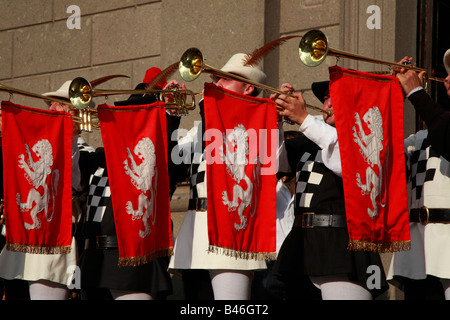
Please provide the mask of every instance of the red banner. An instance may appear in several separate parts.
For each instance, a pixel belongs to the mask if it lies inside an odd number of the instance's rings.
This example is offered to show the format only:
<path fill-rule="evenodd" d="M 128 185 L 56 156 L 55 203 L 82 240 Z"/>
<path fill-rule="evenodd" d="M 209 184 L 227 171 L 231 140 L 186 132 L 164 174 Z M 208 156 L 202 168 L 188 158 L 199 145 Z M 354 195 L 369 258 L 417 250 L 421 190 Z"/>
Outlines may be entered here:
<path fill-rule="evenodd" d="M 345 204 L 350 241 L 348 249 L 381 252 L 410 250 L 410 241 L 406 181 L 405 174 L 403 112 L 403 97 L 400 85 L 394 76 L 387 76 L 348 70 L 335 66 L 330 69 L 330 93 L 339 141 L 345 197 Z"/>
<path fill-rule="evenodd" d="M 4 189 L 6 237 L 6 248 L 11 251 L 34 253 L 57 254 L 70 252 L 72 225 L 72 163 L 71 159 L 72 137 L 72 117 L 67 113 L 31 108 L 3 101 L 2 106 L 3 177 Z"/>
<path fill-rule="evenodd" d="M 168 172 L 166 118 L 164 103 L 158 102 L 150 105 L 128 106 L 117 107 L 104 104 L 98 107 L 98 115 L 105 152 L 119 251 L 119 266 L 135 266 L 147 263 L 155 258 L 172 254 L 172 242 Z"/>
<path fill-rule="evenodd" d="M 210 251 L 248 259 L 273 259 L 276 249 L 276 155 L 278 136 L 275 104 L 269 99 L 259 99 L 239 94 L 207 83 L 204 91 L 205 121 L 207 195 L 208 199 L 207 209 L 209 242 Z"/>

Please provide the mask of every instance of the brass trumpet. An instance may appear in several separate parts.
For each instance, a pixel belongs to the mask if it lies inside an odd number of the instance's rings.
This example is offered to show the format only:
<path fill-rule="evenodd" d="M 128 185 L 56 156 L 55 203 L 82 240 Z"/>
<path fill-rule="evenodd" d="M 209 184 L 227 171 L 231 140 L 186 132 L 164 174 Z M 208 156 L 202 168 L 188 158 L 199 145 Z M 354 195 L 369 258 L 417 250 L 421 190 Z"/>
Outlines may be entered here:
<path fill-rule="evenodd" d="M 334 49 L 329 47 L 328 40 L 324 33 L 319 30 L 311 30 L 304 35 L 300 41 L 299 46 L 299 57 L 301 62 L 306 66 L 313 67 L 320 65 L 328 55 L 333 56 L 353 59 L 365 62 L 376 63 L 392 67 L 409 69 L 418 72 L 427 71 L 424 69 L 410 65 L 406 65 L 370 58 L 364 56 L 351 53 L 344 51 Z M 441 82 L 445 82 L 444 78 L 431 77 L 425 74 L 424 81 L 424 86 L 427 87 L 428 80 L 431 80 Z"/>
<path fill-rule="evenodd" d="M 86 79 L 79 77 L 72 81 L 69 88 L 69 98 L 73 106 L 79 109 L 84 109 L 90 104 L 93 97 L 126 94 L 158 94 L 160 100 L 164 101 L 163 96 L 168 95 L 173 97 L 174 103 L 166 103 L 166 109 L 176 109 L 180 115 L 184 115 L 188 114 L 188 111 L 195 109 L 195 94 L 189 90 L 181 90 L 177 89 L 173 90 L 108 90 L 94 89 Z M 191 101 L 187 102 L 186 96 L 191 96 Z"/>
<path fill-rule="evenodd" d="M 98 121 L 96 122 L 92 119 L 95 117 L 96 111 L 95 109 L 91 108 L 78 109 L 73 106 L 66 100 L 30 92 L 10 87 L 0 84 L 0 91 L 8 92 L 11 94 L 18 94 L 34 98 L 50 101 L 57 102 L 63 105 L 68 105 L 69 109 L 76 111 L 78 111 L 78 115 L 71 115 L 74 122 L 79 124 L 82 131 L 90 132 L 94 129 L 99 129 Z"/>
<path fill-rule="evenodd" d="M 203 54 L 199 49 L 195 48 L 191 48 L 184 52 L 180 60 L 179 65 L 179 73 L 182 79 L 188 82 L 195 80 L 203 72 L 234 80 L 240 81 L 249 84 L 253 85 L 258 88 L 280 94 L 289 96 L 294 98 L 294 96 L 290 94 L 266 85 L 258 83 L 234 74 L 228 73 L 212 67 L 204 63 Z M 305 106 L 320 112 L 328 114 L 330 116 L 332 115 L 332 111 L 327 111 L 315 106 L 309 105 Z"/>

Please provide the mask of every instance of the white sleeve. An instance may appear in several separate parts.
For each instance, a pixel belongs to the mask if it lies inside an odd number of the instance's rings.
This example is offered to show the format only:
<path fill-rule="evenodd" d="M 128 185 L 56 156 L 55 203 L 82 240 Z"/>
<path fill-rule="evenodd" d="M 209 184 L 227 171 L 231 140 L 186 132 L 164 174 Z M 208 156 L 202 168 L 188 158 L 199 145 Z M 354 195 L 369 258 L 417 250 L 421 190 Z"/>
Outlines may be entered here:
<path fill-rule="evenodd" d="M 421 86 L 419 86 L 412 90 L 411 91 L 407 96 L 406 98 L 409 98 L 412 94 L 416 92 L 425 89 Z"/>
<path fill-rule="evenodd" d="M 336 128 L 327 124 L 322 120 L 310 115 L 305 119 L 299 129 L 305 136 L 319 146 L 322 150 L 322 159 L 326 167 L 328 168 L 341 178 L 342 174 L 339 145 Z"/>

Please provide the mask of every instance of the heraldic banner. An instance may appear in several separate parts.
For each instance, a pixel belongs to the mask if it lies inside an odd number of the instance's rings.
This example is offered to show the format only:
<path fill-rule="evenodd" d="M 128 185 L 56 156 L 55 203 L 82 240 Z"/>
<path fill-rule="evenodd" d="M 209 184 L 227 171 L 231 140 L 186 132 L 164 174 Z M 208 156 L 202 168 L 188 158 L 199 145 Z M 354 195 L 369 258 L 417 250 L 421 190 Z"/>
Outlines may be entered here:
<path fill-rule="evenodd" d="M 340 148 L 345 198 L 345 205 L 349 237 L 349 249 L 379 252 L 410 250 L 410 240 L 404 152 L 403 101 L 402 91 L 397 79 L 393 76 L 380 75 L 344 69 L 336 66 L 330 68 L 330 93 Z"/>
<path fill-rule="evenodd" d="M 51 111 L 23 106 L 4 101 L 2 101 L 2 141 L 3 171 L 6 235 L 6 248 L 11 251 L 41 254 L 54 254 L 69 253 L 71 248 L 72 230 L 72 133 L 73 123 L 71 115 L 65 112 Z"/>
<path fill-rule="evenodd" d="M 104 104 L 98 106 L 98 115 L 105 152 L 119 251 L 119 266 L 137 266 L 147 263 L 156 258 L 172 254 L 173 248 L 172 243 L 168 173 L 166 117 L 164 103 L 157 102 L 149 105 L 129 106 L 111 106 Z"/>
<path fill-rule="evenodd" d="M 240 94 L 209 84 L 205 84 L 204 98 L 205 114 L 205 146 L 207 193 L 208 200 L 207 209 L 209 244 L 209 251 L 241 258 L 258 260 L 274 258 L 276 247 L 276 159 L 278 140 L 276 105 L 269 99 L 259 99 Z"/>

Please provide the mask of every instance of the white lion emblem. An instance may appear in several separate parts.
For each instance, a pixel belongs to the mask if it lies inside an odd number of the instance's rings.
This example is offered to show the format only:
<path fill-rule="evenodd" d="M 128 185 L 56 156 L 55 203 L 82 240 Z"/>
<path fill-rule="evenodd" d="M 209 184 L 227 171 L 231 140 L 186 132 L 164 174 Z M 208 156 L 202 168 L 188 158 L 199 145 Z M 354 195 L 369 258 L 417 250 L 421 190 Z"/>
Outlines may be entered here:
<path fill-rule="evenodd" d="M 230 201 L 226 190 L 222 192 L 222 196 L 223 204 L 228 206 L 228 210 L 229 212 L 237 210 L 238 215 L 240 219 L 240 224 L 235 223 L 235 229 L 240 230 L 246 228 L 248 224 L 247 217 L 244 216 L 244 210 L 252 204 L 253 189 L 258 185 L 259 171 L 255 172 L 260 169 L 259 162 L 254 168 L 254 176 L 257 181 L 255 185 L 253 183 L 250 178 L 246 175 L 245 170 L 248 163 L 249 147 L 247 131 L 244 126 L 240 124 L 232 130 L 232 131 L 227 137 L 224 133 L 224 141 L 227 147 L 226 156 L 223 152 L 223 148 L 221 146 L 221 154 L 222 160 L 226 165 L 227 171 L 236 182 L 233 186 L 233 197 Z M 245 181 L 246 189 L 245 189 L 240 185 L 241 181 Z M 254 209 L 250 214 L 253 216 L 256 209 L 256 205 Z M 231 148 L 234 152 L 229 152 Z"/>
<path fill-rule="evenodd" d="M 131 201 L 127 202 L 126 207 L 127 213 L 131 215 L 133 220 L 142 219 L 145 230 L 139 230 L 139 236 L 143 238 L 150 234 L 151 230 L 148 220 L 152 215 L 152 225 L 154 225 L 156 215 L 154 212 L 154 207 L 155 198 L 154 191 L 152 187 L 152 180 L 155 175 L 155 190 L 157 190 L 156 181 L 157 174 L 155 150 L 154 143 L 147 137 L 140 140 L 135 147 L 134 154 L 141 160 L 141 164 L 137 165 L 128 147 L 127 152 L 131 164 L 126 160 L 123 162 L 126 174 L 131 178 L 131 181 L 136 188 L 141 192 L 138 198 L 138 208 L 135 210 Z M 149 196 L 146 194 L 150 192 Z"/>
<path fill-rule="evenodd" d="M 51 175 L 51 180 L 53 201 L 54 203 L 57 192 L 57 188 L 59 177 L 59 170 L 56 169 L 52 171 L 53 160 L 52 147 L 49 141 L 44 139 L 37 142 L 32 148 L 38 160 L 34 162 L 28 145 L 25 143 L 26 152 L 28 156 L 28 160 L 26 163 L 24 154 L 19 154 L 18 167 L 25 170 L 24 176 L 33 187 L 29 190 L 26 202 L 22 203 L 20 193 L 17 193 L 16 200 L 17 204 L 22 212 L 30 210 L 30 215 L 33 222 L 32 224 L 25 222 L 24 225 L 27 230 L 34 229 L 39 229 L 41 226 L 41 222 L 37 215 L 44 210 L 46 219 L 49 223 L 52 220 L 55 206 L 54 205 L 50 215 L 48 215 L 48 211 L 50 194 L 49 188 L 46 182 L 49 175 Z M 38 191 L 39 187 L 43 189 L 43 195 Z"/>
<path fill-rule="evenodd" d="M 366 184 L 362 184 L 360 173 L 356 174 L 357 185 L 365 195 L 370 194 L 370 198 L 373 206 L 373 211 L 368 207 L 368 215 L 372 218 L 378 215 L 378 207 L 375 199 L 381 194 L 383 168 L 380 159 L 380 154 L 383 149 L 383 120 L 380 112 L 377 107 L 370 108 L 364 115 L 363 119 L 370 130 L 370 134 L 366 135 L 362 127 L 361 120 L 359 114 L 355 112 L 355 121 L 357 128 L 354 125 L 353 130 L 354 143 L 355 141 L 360 148 L 360 152 L 364 158 L 365 162 L 369 165 L 366 170 Z M 378 175 L 373 167 L 378 166 Z M 381 207 L 385 207 L 385 203 L 381 203 Z M 388 157 L 388 152 L 386 152 L 386 157 Z"/>

